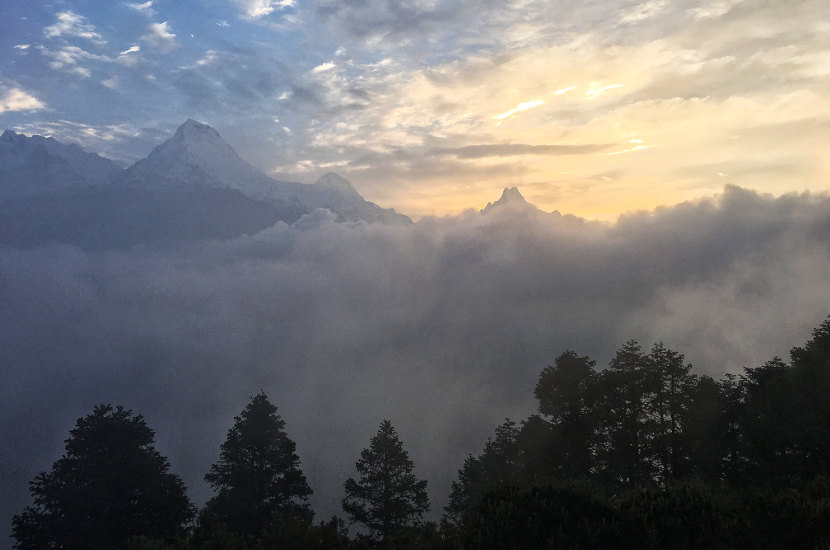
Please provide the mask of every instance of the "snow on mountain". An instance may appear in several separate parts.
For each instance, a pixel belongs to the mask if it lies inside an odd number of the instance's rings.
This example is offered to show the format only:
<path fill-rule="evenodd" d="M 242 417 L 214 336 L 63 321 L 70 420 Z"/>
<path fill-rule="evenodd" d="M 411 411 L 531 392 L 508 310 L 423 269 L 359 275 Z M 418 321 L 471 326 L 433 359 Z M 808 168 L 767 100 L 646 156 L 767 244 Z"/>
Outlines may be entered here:
<path fill-rule="evenodd" d="M 327 173 L 306 189 L 302 196 L 303 200 L 308 204 L 317 208 L 326 208 L 336 213 L 339 219 L 346 221 L 365 221 L 370 223 L 379 222 L 390 224 L 406 224 L 411 223 L 411 219 L 404 215 L 398 213 L 393 209 L 385 209 L 363 198 L 348 180 L 334 173 Z"/>
<path fill-rule="evenodd" d="M 189 119 L 178 128 L 172 137 L 154 149 L 148 157 L 138 162 L 127 170 L 126 181 L 148 181 L 178 185 L 184 183 L 206 185 L 211 187 L 233 189 L 240 191 L 249 197 L 274 203 L 293 210 L 300 215 L 321 207 L 332 210 L 341 221 L 358 221 L 394 223 L 411 223 L 410 219 L 389 209 L 384 209 L 364 199 L 349 181 L 333 173 L 326 174 L 313 185 L 275 180 L 240 157 L 232 147 L 212 127 Z"/>
<path fill-rule="evenodd" d="M 41 195 L 52 195 L 65 189 L 106 184 L 122 170 L 112 162 L 96 154 L 86 152 L 75 144 L 66 145 L 52 138 L 35 135 L 30 137 L 7 130 L 0 137 L 0 200 Z"/>
<path fill-rule="evenodd" d="M 159 183 L 198 183 L 223 188 L 237 189 L 253 199 L 274 198 L 276 181 L 242 159 L 228 143 L 224 141 L 216 130 L 209 126 L 189 119 L 178 128 L 172 137 L 153 149 L 145 159 L 139 161 L 127 170 L 127 180 L 149 180 Z"/>
<path fill-rule="evenodd" d="M 178 128 L 172 137 L 157 147 L 145 158 L 124 171 L 109 161 L 73 145 L 65 145 L 51 138 L 27 137 L 7 131 L 0 138 L 0 244 L 26 248 L 51 243 L 71 243 L 90 249 L 107 249 L 208 239 L 229 239 L 258 232 L 282 221 L 290 224 L 318 208 L 331 210 L 338 221 L 356 221 L 401 224 L 412 222 L 409 218 L 365 200 L 347 180 L 335 174 L 327 174 L 313 185 L 275 180 L 242 159 L 226 141 L 210 126 L 189 119 Z"/>

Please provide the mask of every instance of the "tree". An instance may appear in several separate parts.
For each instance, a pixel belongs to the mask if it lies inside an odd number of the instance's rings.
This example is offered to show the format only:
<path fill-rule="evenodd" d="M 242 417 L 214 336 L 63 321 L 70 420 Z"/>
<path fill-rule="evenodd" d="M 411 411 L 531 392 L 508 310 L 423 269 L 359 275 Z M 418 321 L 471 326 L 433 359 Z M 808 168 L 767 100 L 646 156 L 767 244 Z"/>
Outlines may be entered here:
<path fill-rule="evenodd" d="M 257 534 L 272 522 L 275 515 L 311 522 L 313 515 L 307 499 L 312 492 L 301 469 L 295 443 L 284 432 L 285 423 L 277 413 L 277 409 L 263 392 L 254 397 L 235 421 L 222 445 L 219 461 L 211 467 L 205 478 L 218 494 L 209 501 L 201 519 L 202 524 L 218 521 L 234 533 Z"/>
<path fill-rule="evenodd" d="M 405 528 L 420 525 L 423 514 L 430 508 L 426 489 L 427 481 L 417 479 L 413 472 L 413 464 L 390 421 L 384 420 L 375 436 L 371 439 L 369 448 L 362 451 L 360 459 L 355 464 L 360 477 L 359 481 L 349 478 L 344 484 L 346 495 L 342 502 L 343 509 L 350 517 L 351 523 L 361 523 L 369 529 L 369 538 L 376 542 L 386 542 L 393 533 Z"/>
<path fill-rule="evenodd" d="M 29 485 L 35 503 L 13 518 L 13 535 L 18 549 L 58 548 L 63 549 L 105 549 L 125 547 L 130 538 L 141 535 L 156 538 L 172 537 L 183 532 L 183 526 L 193 518 L 195 511 L 186 494 L 185 486 L 178 476 L 169 472 L 169 463 L 153 448 L 154 432 L 146 424 L 143 418 L 120 406 L 99 405 L 87 416 L 78 420 L 65 443 L 65 453 L 53 466 L 50 473 L 40 472 Z"/>
<path fill-rule="evenodd" d="M 796 444 L 803 454 L 805 459 L 804 477 L 808 480 L 818 473 L 827 473 L 830 469 L 830 403 L 827 398 L 830 393 L 830 316 L 821 325 L 813 330 L 811 339 L 802 347 L 796 347 L 791 350 L 791 362 L 793 370 L 793 385 L 799 401 L 796 438 Z"/>
<path fill-rule="evenodd" d="M 656 391 L 655 381 L 651 373 L 650 357 L 644 354 L 639 344 L 633 340 L 629 340 L 618 350 L 606 369 L 598 377 L 598 395 L 597 410 L 601 412 L 598 422 L 598 436 L 597 451 L 598 465 L 608 479 L 623 488 L 647 487 L 654 478 L 655 465 L 649 453 L 649 439 L 653 429 L 647 406 Z"/>
<path fill-rule="evenodd" d="M 539 412 L 551 422 L 550 434 L 552 442 L 544 446 L 550 448 L 549 463 L 549 473 L 558 477 L 574 478 L 587 477 L 593 464 L 592 447 L 595 432 L 596 414 L 592 411 L 596 399 L 598 377 L 594 369 L 596 363 L 587 356 L 581 357 L 572 351 L 565 351 L 555 361 L 555 366 L 547 366 L 541 373 L 533 394 L 539 402 Z M 535 424 L 528 424 L 525 431 L 529 431 Z M 536 433 L 545 433 L 537 428 Z"/>
<path fill-rule="evenodd" d="M 649 439 L 650 447 L 646 454 L 656 463 L 658 476 L 664 484 L 679 477 L 683 470 L 684 453 L 682 436 L 685 428 L 690 401 L 690 393 L 694 384 L 694 380 L 690 373 L 692 365 L 684 363 L 684 355 L 667 348 L 661 343 L 654 344 L 648 357 L 648 388 L 651 400 L 646 404 L 651 420 L 652 435 Z"/>
<path fill-rule="evenodd" d="M 460 522 L 464 514 L 476 506 L 487 493 L 493 490 L 520 484 L 526 473 L 526 469 L 520 439 L 523 430 L 507 418 L 504 423 L 496 428 L 494 437 L 488 440 L 481 455 L 477 457 L 468 456 L 458 474 L 458 480 L 452 482 L 449 505 L 445 508 L 448 520 L 456 524 Z"/>

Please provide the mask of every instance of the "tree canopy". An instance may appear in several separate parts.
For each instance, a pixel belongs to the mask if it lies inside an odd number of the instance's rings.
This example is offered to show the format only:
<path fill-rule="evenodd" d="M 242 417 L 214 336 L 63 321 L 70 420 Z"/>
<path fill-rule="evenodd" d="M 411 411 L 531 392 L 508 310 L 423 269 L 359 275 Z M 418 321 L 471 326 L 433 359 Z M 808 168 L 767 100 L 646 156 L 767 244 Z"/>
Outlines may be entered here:
<path fill-rule="evenodd" d="M 352 523 L 361 523 L 369 529 L 369 538 L 376 542 L 386 542 L 392 534 L 404 528 L 418 525 L 429 508 L 429 502 L 426 490 L 427 480 L 418 480 L 413 471 L 414 466 L 390 421 L 383 420 L 376 435 L 371 438 L 369 448 L 363 450 L 356 464 L 359 480 L 350 478 L 344 483 L 346 495 L 341 504 Z"/>
<path fill-rule="evenodd" d="M 309 521 L 314 517 L 307 499 L 312 492 L 302 471 L 295 444 L 285 432 L 285 423 L 277 413 L 277 407 L 270 402 L 264 392 L 253 397 L 229 430 L 225 441 L 221 446 L 220 458 L 204 477 L 218 493 L 207 503 L 203 521 L 217 520 L 233 532 L 256 534 L 270 522 L 275 514 Z"/>
<path fill-rule="evenodd" d="M 135 415 L 121 406 L 99 405 L 87 416 L 79 419 L 65 442 L 65 453 L 53 466 L 51 472 L 40 472 L 29 485 L 35 503 L 13 518 L 13 534 L 18 550 L 56 548 L 73 550 L 123 548 L 133 536 L 143 535 L 159 538 L 171 537 L 183 532 L 183 526 L 193 518 L 195 511 L 186 494 L 185 486 L 178 476 L 169 472 L 169 463 L 154 448 L 154 432 L 146 424 L 141 415 Z"/>

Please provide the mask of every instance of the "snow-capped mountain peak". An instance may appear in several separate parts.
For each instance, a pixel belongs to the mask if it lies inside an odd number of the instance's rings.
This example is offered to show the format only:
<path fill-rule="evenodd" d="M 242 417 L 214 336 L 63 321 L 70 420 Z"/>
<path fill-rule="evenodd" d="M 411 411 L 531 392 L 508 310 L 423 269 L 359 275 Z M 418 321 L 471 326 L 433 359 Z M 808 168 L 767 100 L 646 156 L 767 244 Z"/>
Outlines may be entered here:
<path fill-rule="evenodd" d="M 152 150 L 148 157 L 136 163 L 130 170 L 134 175 L 156 175 L 169 182 L 207 183 L 214 187 L 236 189 L 254 198 L 267 198 L 273 194 L 274 180 L 240 157 L 234 149 L 220 135 L 217 131 L 208 125 L 189 119 L 178 128 L 173 136 Z"/>

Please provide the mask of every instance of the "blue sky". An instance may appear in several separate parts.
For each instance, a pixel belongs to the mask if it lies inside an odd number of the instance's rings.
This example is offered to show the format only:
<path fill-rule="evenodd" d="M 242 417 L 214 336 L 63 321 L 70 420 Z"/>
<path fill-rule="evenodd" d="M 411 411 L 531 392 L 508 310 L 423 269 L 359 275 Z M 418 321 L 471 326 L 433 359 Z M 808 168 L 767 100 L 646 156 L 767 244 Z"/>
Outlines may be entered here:
<path fill-rule="evenodd" d="M 134 2 L 4 0 L 0 8 L 0 128 L 50 135 L 128 164 L 144 156 L 188 117 L 211 124 L 247 159 L 275 177 L 310 182 L 329 170 L 343 174 L 369 199 L 414 216 L 449 214 L 496 199 L 504 186 L 518 186 L 529 200 L 544 208 L 609 220 L 623 212 L 712 195 L 731 183 L 775 194 L 828 188 L 830 129 L 830 7 L 822 0 L 777 3 L 758 0 L 537 1 L 395 0 L 153 0 Z"/>

